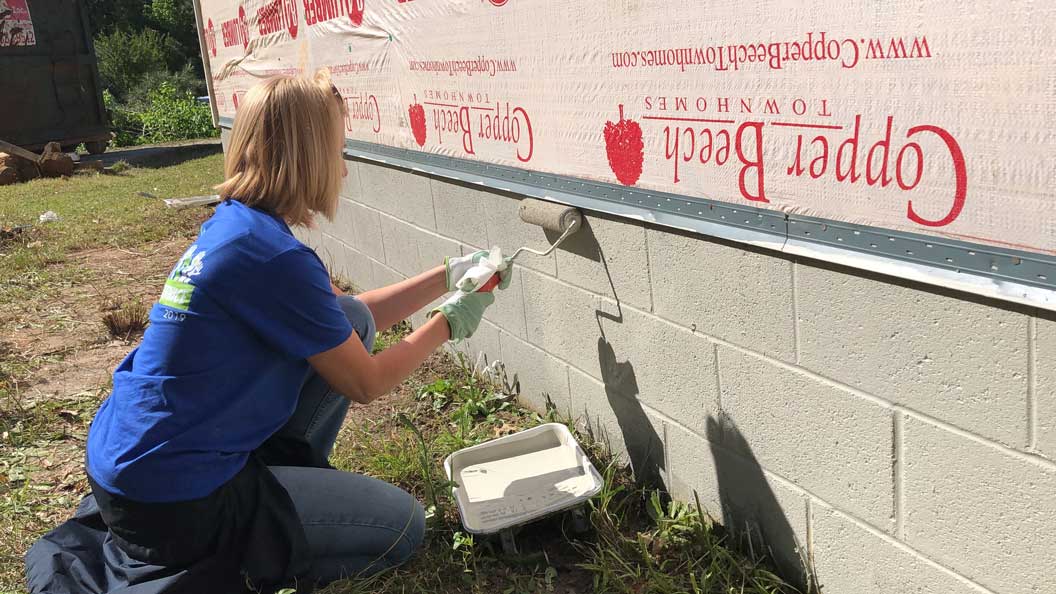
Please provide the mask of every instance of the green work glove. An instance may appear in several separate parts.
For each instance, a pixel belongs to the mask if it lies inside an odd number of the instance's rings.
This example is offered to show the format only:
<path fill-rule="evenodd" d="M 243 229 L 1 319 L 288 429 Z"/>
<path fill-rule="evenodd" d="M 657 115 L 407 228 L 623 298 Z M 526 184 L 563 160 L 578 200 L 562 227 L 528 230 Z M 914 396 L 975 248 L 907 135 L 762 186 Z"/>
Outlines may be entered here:
<path fill-rule="evenodd" d="M 500 279 L 498 286 L 498 289 L 503 290 L 508 288 L 512 281 L 513 265 L 513 257 L 504 257 L 503 261 L 505 265 L 503 269 L 498 272 Z"/>
<path fill-rule="evenodd" d="M 444 262 L 446 277 L 446 289 L 453 292 L 456 288 L 455 284 L 466 274 L 466 272 L 482 259 L 487 258 L 489 254 L 489 250 L 481 250 L 465 256 L 445 258 Z"/>
<path fill-rule="evenodd" d="M 450 329 L 450 340 L 457 341 L 471 337 L 479 325 L 485 309 L 494 302 L 495 298 L 491 292 L 482 292 L 464 293 L 460 291 L 455 293 L 442 304 L 430 312 L 430 317 L 440 312 L 446 319 Z"/>

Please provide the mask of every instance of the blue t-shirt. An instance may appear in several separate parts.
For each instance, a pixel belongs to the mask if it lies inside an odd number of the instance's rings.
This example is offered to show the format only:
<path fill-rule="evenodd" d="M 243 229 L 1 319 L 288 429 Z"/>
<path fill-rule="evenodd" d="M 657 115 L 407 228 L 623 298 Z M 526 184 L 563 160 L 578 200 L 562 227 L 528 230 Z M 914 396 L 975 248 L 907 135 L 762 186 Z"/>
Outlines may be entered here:
<path fill-rule="evenodd" d="M 246 463 L 248 455 L 286 422 L 294 410 L 300 388 L 310 367 L 305 358 L 338 346 L 351 336 L 352 328 L 331 289 L 329 275 L 316 254 L 297 240 L 283 220 L 230 199 L 222 203 L 169 275 L 160 298 L 150 311 L 150 324 L 139 347 L 131 352 L 114 372 L 112 395 L 101 405 L 90 428 L 87 446 L 88 473 L 107 491 L 143 502 L 180 501 L 204 497 L 235 475 Z"/>

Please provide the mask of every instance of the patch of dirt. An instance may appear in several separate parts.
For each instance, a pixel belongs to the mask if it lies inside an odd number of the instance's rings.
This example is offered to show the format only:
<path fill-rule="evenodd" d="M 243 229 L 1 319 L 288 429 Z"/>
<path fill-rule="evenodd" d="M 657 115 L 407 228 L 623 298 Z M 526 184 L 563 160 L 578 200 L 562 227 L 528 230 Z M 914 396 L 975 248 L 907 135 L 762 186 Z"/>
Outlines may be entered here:
<path fill-rule="evenodd" d="M 354 404 L 350 407 L 342 432 L 352 427 L 362 426 L 366 420 L 375 421 L 392 419 L 395 412 L 407 409 L 410 402 L 416 398 L 415 387 L 428 384 L 443 376 L 450 374 L 454 364 L 440 351 L 434 353 L 404 382 L 387 394 L 366 405 Z M 391 425 L 396 426 L 394 419 Z"/>
<path fill-rule="evenodd" d="M 135 251 L 116 248 L 95 249 L 72 254 L 60 267 L 68 281 L 64 281 L 58 298 L 39 298 L 4 304 L 0 312 L 0 393 L 8 392 L 0 403 L 0 499 L 5 514 L 13 514 L 3 525 L 8 534 L 0 545 L 0 564 L 17 570 L 25 549 L 39 534 L 65 520 L 88 489 L 83 469 L 84 447 L 88 426 L 101 400 L 107 395 L 113 370 L 139 340 L 138 334 L 127 341 L 111 338 L 101 318 L 121 303 L 140 302 L 149 307 L 158 297 L 168 273 L 188 244 L 187 240 L 167 240 L 143 246 Z M 0 571 L 0 590 L 4 590 L 22 571 Z"/>
<path fill-rule="evenodd" d="M 76 269 L 86 280 L 65 286 L 59 299 L 5 304 L 4 312 L 0 314 L 0 333 L 12 354 L 26 363 L 38 358 L 65 356 L 72 351 L 109 342 L 110 338 L 102 322 L 102 316 L 118 303 L 133 301 L 149 304 L 155 301 L 171 268 L 187 246 L 187 240 L 170 240 L 147 245 L 136 251 L 113 248 L 96 249 L 73 254 L 63 266 L 69 269 Z"/>
<path fill-rule="evenodd" d="M 36 403 L 44 401 L 58 402 L 78 402 L 90 394 L 92 397 L 99 388 L 108 385 L 113 370 L 128 353 L 133 346 L 123 341 L 112 341 L 102 344 L 89 345 L 69 350 L 68 355 L 43 365 L 32 373 L 25 385 L 18 386 L 22 403 Z"/>

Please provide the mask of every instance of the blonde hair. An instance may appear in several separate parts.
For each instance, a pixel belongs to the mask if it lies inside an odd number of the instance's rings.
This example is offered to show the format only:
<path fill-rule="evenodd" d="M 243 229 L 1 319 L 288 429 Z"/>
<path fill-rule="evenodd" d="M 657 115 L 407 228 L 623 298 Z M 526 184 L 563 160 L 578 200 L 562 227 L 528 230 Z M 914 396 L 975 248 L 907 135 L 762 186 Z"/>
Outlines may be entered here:
<path fill-rule="evenodd" d="M 250 89 L 241 103 L 233 125 L 225 159 L 225 181 L 216 187 L 222 199 L 233 199 L 283 218 L 292 225 L 311 225 L 314 214 L 319 213 L 332 220 L 337 207 L 339 192 L 344 172 L 341 151 L 344 145 L 345 104 L 324 71 L 310 78 L 301 76 L 279 76 L 270 78 Z"/>

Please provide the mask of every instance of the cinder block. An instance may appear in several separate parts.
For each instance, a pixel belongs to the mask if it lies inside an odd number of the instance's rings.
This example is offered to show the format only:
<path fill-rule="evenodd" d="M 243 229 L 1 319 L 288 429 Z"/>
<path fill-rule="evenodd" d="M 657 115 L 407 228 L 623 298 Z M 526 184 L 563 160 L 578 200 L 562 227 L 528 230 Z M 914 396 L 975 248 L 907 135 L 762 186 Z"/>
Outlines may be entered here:
<path fill-rule="evenodd" d="M 559 282 L 552 278 L 528 270 L 520 269 L 515 272 L 514 280 L 522 283 L 528 339 L 535 345 L 564 359 L 600 379 L 597 344 L 600 333 L 599 320 L 600 304 L 599 297 L 586 291 Z"/>
<path fill-rule="evenodd" d="M 447 257 L 457 257 L 463 254 L 459 243 L 433 233 L 429 232 L 417 234 L 419 253 L 419 273 L 441 265 Z"/>
<path fill-rule="evenodd" d="M 337 209 L 332 223 L 325 223 L 331 235 L 349 245 L 355 245 L 355 231 L 354 227 L 355 211 L 356 205 L 352 200 L 344 198 L 339 198 L 337 202 Z"/>
<path fill-rule="evenodd" d="M 1056 367 L 1053 363 L 1056 359 L 1056 321 L 1039 317 L 1036 321 L 1036 346 L 1034 370 L 1035 374 L 1035 396 L 1037 408 L 1037 446 L 1040 453 L 1051 459 L 1056 459 Z"/>
<path fill-rule="evenodd" d="M 782 360 L 794 361 L 794 341 L 791 269 L 791 262 L 776 255 L 766 255 L 675 232 L 647 229 L 647 238 L 653 297 L 653 311 L 663 317 L 701 332 Z"/>
<path fill-rule="evenodd" d="M 355 201 L 361 199 L 362 189 L 357 162 L 349 159 L 345 158 L 344 163 L 346 170 L 346 174 L 342 181 L 340 195 L 345 198 Z"/>
<path fill-rule="evenodd" d="M 484 366 L 502 360 L 500 344 L 500 331 L 498 327 L 483 319 L 479 326 L 472 336 L 457 347 L 467 358 L 469 364 Z"/>
<path fill-rule="evenodd" d="M 1035 594 L 1056 592 L 1056 466 L 1015 455 L 992 445 L 953 433 L 929 422 L 906 415 L 903 432 L 904 446 L 903 485 L 905 542 L 929 557 L 993 591 L 1003 594 Z"/>
<path fill-rule="evenodd" d="M 971 301 L 954 298 L 850 274 L 797 264 L 799 333 L 802 366 L 863 391 L 931 415 L 984 436 L 1018 447 L 1026 443 L 1027 339 L 1028 316 Z"/>
<path fill-rule="evenodd" d="M 316 229 L 311 229 L 307 227 L 299 226 L 291 228 L 291 230 L 295 237 L 306 246 L 314 249 L 320 242 L 320 232 Z"/>
<path fill-rule="evenodd" d="M 396 271 L 381 263 L 372 260 L 372 270 L 373 288 L 377 288 L 387 286 L 405 280 L 405 277 Z"/>
<path fill-rule="evenodd" d="M 435 229 L 435 222 L 429 177 L 405 170 L 360 161 L 358 166 L 362 189 L 361 202 L 397 218 L 427 229 Z"/>
<path fill-rule="evenodd" d="M 322 261 L 333 278 L 341 278 L 351 283 L 360 291 L 369 289 L 372 283 L 373 267 L 370 259 L 342 242 L 328 235 L 322 235 L 322 240 L 319 247 L 315 251 Z"/>
<path fill-rule="evenodd" d="M 723 445 L 727 448 L 756 458 L 762 466 L 809 491 L 841 509 L 885 529 L 893 529 L 893 412 L 848 392 L 778 366 L 764 359 L 748 355 L 731 348 L 719 346 L 719 363 L 725 428 Z"/>
<path fill-rule="evenodd" d="M 227 152 L 231 134 L 231 129 L 224 127 L 220 127 L 220 134 L 222 146 L 225 153 Z"/>
<path fill-rule="evenodd" d="M 342 226 L 350 224 L 352 229 L 344 231 L 351 234 L 351 240 L 346 242 L 361 252 L 378 261 L 385 261 L 385 255 L 381 227 L 381 212 L 366 207 L 358 203 L 347 200 L 342 200 Z"/>
<path fill-rule="evenodd" d="M 431 181 L 438 232 L 480 249 L 490 248 L 487 235 L 486 214 L 487 193 L 474 187 L 454 182 L 450 182 L 433 178 Z"/>
<path fill-rule="evenodd" d="M 625 463 L 630 463 L 637 480 L 654 485 L 667 484 L 667 463 L 665 457 L 663 420 L 637 398 L 620 392 L 577 370 L 569 369 L 570 390 L 574 406 L 571 416 L 579 430 L 593 437 L 595 441 L 604 444 Z"/>
<path fill-rule="evenodd" d="M 807 541 L 807 499 L 805 495 L 786 486 L 769 474 L 751 458 L 731 453 L 714 441 L 697 435 L 675 425 L 667 424 L 667 457 L 669 464 L 671 489 L 675 497 L 693 503 L 695 494 L 706 511 L 736 533 L 743 535 L 751 531 L 753 545 L 770 548 L 784 575 L 793 581 L 804 573 L 803 557 Z M 709 437 L 713 439 L 720 437 L 722 430 L 718 417 L 708 417 Z"/>
<path fill-rule="evenodd" d="M 518 211 L 521 200 L 515 197 L 493 192 L 482 192 L 484 198 L 488 241 L 487 248 L 496 245 L 502 248 L 503 252 L 512 255 L 514 251 L 523 246 L 540 251 L 547 249 L 557 236 L 551 233 L 550 236 L 540 227 L 523 222 L 519 217 Z M 543 257 L 528 253 L 521 253 L 516 262 L 517 266 L 543 272 L 552 276 L 556 275 L 555 254 Z"/>
<path fill-rule="evenodd" d="M 918 553 L 890 538 L 880 536 L 854 522 L 846 516 L 815 502 L 813 506 L 813 553 L 817 578 L 822 587 L 822 594 L 989 594 L 984 590 L 930 561 Z"/>
<path fill-rule="evenodd" d="M 331 235 L 335 235 L 337 232 L 337 228 L 334 222 L 329 220 L 322 216 L 318 216 L 313 219 L 314 231 L 324 234 Z"/>
<path fill-rule="evenodd" d="M 522 339 L 526 338 L 526 328 L 524 304 L 522 288 L 524 274 L 529 272 L 522 268 L 515 268 L 509 286 L 503 290 L 495 289 L 496 301 L 485 310 L 483 318 L 493 323 L 502 329 Z M 463 245 L 463 251 L 468 254 L 471 248 Z"/>
<path fill-rule="evenodd" d="M 645 313 L 626 307 L 537 273 L 524 271 L 522 275 L 528 336 L 532 343 L 564 359 L 614 390 L 638 397 L 653 408 L 703 432 L 705 417 L 718 411 L 718 391 L 714 361 L 714 346 L 704 338 Z"/>
<path fill-rule="evenodd" d="M 340 243 L 332 237 L 326 234 L 321 234 L 318 243 L 313 249 L 331 275 L 332 276 L 344 273 L 339 268 L 339 256 L 341 255 L 342 247 Z"/>
<path fill-rule="evenodd" d="M 431 311 L 442 303 L 446 299 L 447 295 L 444 295 L 424 307 L 411 315 L 408 320 L 412 328 L 416 329 L 419 328 L 428 321 L 428 315 Z"/>
<path fill-rule="evenodd" d="M 634 305 L 648 311 L 651 307 L 650 285 L 645 230 L 643 224 L 625 222 L 609 217 L 589 214 L 580 230 L 568 238 L 556 251 L 558 277 L 565 281 L 626 304 Z"/>
<path fill-rule="evenodd" d="M 383 214 L 380 221 L 382 240 L 384 247 L 386 265 L 408 277 L 416 275 L 422 271 L 418 244 L 419 236 L 424 233 L 401 221 Z"/>
<path fill-rule="evenodd" d="M 355 286 L 360 292 L 373 285 L 373 266 L 370 258 L 358 251 L 345 245 L 343 251 L 344 259 L 343 274 L 344 278 Z"/>
<path fill-rule="evenodd" d="M 723 515 L 715 453 L 720 446 L 716 443 L 712 443 L 706 438 L 676 425 L 668 425 L 665 430 L 665 440 L 669 490 L 675 498 L 685 501 L 694 501 L 698 499 L 706 512 L 717 520 L 722 521 Z M 712 433 L 716 441 L 722 437 L 718 417 L 706 417 L 705 422 L 712 426 Z"/>
<path fill-rule="evenodd" d="M 566 365 L 553 357 L 506 332 L 501 332 L 500 337 L 500 347 L 504 363 L 511 378 L 516 374 L 520 385 L 520 399 L 523 404 L 538 412 L 545 412 L 547 395 L 559 413 L 565 413 L 573 409 L 568 386 L 568 369 Z"/>

